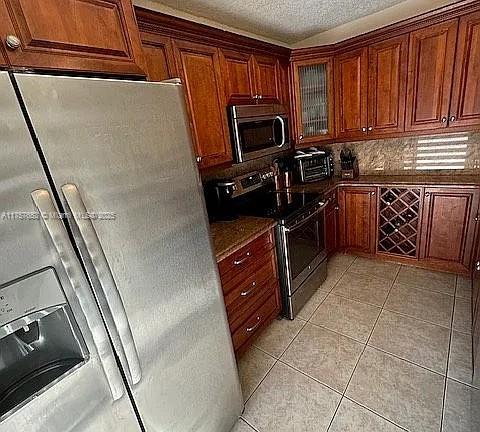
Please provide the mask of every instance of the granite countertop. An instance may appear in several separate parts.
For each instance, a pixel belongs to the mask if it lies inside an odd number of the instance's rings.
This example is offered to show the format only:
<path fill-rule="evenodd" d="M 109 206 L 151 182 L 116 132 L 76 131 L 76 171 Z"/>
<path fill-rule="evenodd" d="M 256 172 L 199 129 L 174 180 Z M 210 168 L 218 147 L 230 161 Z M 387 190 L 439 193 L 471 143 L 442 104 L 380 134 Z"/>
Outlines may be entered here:
<path fill-rule="evenodd" d="M 339 177 L 334 177 L 330 179 L 301 185 L 293 185 L 291 191 L 313 192 L 326 193 L 338 186 L 346 186 L 363 185 L 380 186 L 388 184 L 397 185 L 417 185 L 440 186 L 448 186 L 450 185 L 475 187 L 480 185 L 480 176 L 468 175 L 447 176 L 429 175 L 407 175 L 403 176 L 399 175 L 386 175 L 382 176 L 364 175 L 352 180 L 342 179 Z"/>
<path fill-rule="evenodd" d="M 276 225 L 277 222 L 274 219 L 242 216 L 232 221 L 228 221 L 214 222 L 210 224 L 210 230 L 217 262 L 218 262 L 235 252 L 250 242 Z"/>

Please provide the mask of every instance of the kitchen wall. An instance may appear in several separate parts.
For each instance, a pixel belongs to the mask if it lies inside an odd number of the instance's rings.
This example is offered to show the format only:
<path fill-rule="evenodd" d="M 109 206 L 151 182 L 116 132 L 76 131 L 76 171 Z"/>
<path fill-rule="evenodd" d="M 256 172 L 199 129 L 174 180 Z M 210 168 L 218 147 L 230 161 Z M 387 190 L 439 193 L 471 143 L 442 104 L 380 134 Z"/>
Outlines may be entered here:
<path fill-rule="evenodd" d="M 465 175 L 480 174 L 480 132 L 460 133 L 384 139 L 344 143 L 337 143 L 325 146 L 333 151 L 336 163 L 336 174 L 340 174 L 340 151 L 345 146 L 349 147 L 357 157 L 359 162 L 359 170 L 361 175 L 416 175 L 420 174 L 451 175 Z"/>
<path fill-rule="evenodd" d="M 272 162 L 275 158 L 288 156 L 290 152 L 287 151 L 279 153 L 273 156 L 268 156 L 239 164 L 235 164 L 228 168 L 212 171 L 202 172 L 201 174 L 203 183 L 204 183 L 210 180 L 234 177 L 271 166 Z"/>
<path fill-rule="evenodd" d="M 322 146 L 333 151 L 336 164 L 335 169 L 336 175 L 340 175 L 340 151 L 344 146 L 349 147 L 358 158 L 360 175 L 369 175 L 480 175 L 480 132 L 469 132 L 467 133 L 452 133 L 441 135 L 432 135 L 372 140 L 343 143 L 336 143 Z M 204 182 L 215 179 L 232 177 L 267 167 L 276 157 L 289 155 L 287 151 L 279 155 L 270 156 L 235 165 L 229 168 L 202 173 L 202 178 Z"/>

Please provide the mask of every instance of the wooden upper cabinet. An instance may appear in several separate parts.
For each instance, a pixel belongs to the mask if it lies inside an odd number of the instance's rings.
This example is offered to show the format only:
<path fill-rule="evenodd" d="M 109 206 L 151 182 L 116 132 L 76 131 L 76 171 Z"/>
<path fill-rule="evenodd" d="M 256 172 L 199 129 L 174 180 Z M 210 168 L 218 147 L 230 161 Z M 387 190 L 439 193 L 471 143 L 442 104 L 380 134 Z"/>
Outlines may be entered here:
<path fill-rule="evenodd" d="M 339 223 L 340 243 L 341 247 L 348 250 L 361 252 L 371 254 L 375 253 L 376 217 L 377 202 L 376 199 L 376 187 L 344 187 L 339 190 L 338 205 L 339 203 Z"/>
<path fill-rule="evenodd" d="M 404 35 L 377 43 L 369 46 L 369 73 L 368 96 L 368 134 L 400 133 L 404 131 L 405 107 L 406 97 L 405 99 L 407 77 L 408 57 L 408 35 Z"/>
<path fill-rule="evenodd" d="M 192 133 L 199 167 L 203 168 L 228 162 L 232 160 L 227 121 L 224 88 L 222 79 L 219 50 L 213 47 L 184 41 L 173 41 L 174 51 L 177 67 L 183 81 L 191 123 Z"/>
<path fill-rule="evenodd" d="M 365 136 L 367 129 L 367 98 L 368 76 L 368 52 L 367 48 L 362 48 L 339 55 L 335 57 L 335 93 L 336 133 L 338 138 L 356 138 Z"/>
<path fill-rule="evenodd" d="M 148 33 L 141 33 L 142 44 L 145 60 L 145 66 L 148 80 L 153 81 L 161 81 L 178 76 L 174 59 L 172 40 L 169 38 L 164 36 Z"/>
<path fill-rule="evenodd" d="M 289 74 L 290 66 L 287 60 L 284 62 L 279 62 L 280 86 L 280 103 L 289 109 L 291 103 L 290 98 L 290 81 Z"/>
<path fill-rule="evenodd" d="M 449 126 L 468 126 L 480 124 L 480 11 L 459 18 L 459 25 L 457 49 L 452 97 L 450 111 Z"/>
<path fill-rule="evenodd" d="M 277 102 L 280 100 L 280 74 L 278 62 L 276 58 L 267 56 L 255 55 L 254 60 L 255 86 L 255 95 L 259 102 L 268 102 L 266 103 Z"/>
<path fill-rule="evenodd" d="M 335 122 L 334 103 L 333 57 L 320 59 L 293 62 L 293 80 L 295 100 L 294 99 L 295 111 L 295 125 L 297 146 L 309 146 L 313 143 L 334 138 L 334 126 Z"/>
<path fill-rule="evenodd" d="M 456 47 L 458 20 L 454 19 L 415 31 L 410 34 L 406 117 L 406 131 L 437 129 L 448 127 L 449 109 Z"/>
<path fill-rule="evenodd" d="M 421 240 L 421 249 L 420 258 L 430 263 L 452 271 L 464 272 L 470 268 L 471 263 L 472 251 L 479 200 L 478 190 L 468 190 L 441 188 L 425 188 L 425 192 Z"/>
<path fill-rule="evenodd" d="M 143 55 L 134 11 L 130 0 L 5 0 L 0 2 L 0 37 L 5 45 L 9 62 L 12 66 L 22 68 L 65 70 L 122 74 L 145 75 L 140 65 L 143 65 Z"/>
<path fill-rule="evenodd" d="M 253 59 L 251 54 L 227 50 L 221 50 L 222 69 L 225 84 L 226 98 L 228 104 L 254 103 L 255 81 L 255 75 Z"/>

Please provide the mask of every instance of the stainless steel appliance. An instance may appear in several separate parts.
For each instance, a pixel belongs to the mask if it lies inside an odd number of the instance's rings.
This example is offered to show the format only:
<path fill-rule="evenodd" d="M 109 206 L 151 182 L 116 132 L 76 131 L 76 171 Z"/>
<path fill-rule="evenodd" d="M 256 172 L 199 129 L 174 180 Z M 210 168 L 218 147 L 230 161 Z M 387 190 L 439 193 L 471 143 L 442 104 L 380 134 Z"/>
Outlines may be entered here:
<path fill-rule="evenodd" d="M 236 184 L 236 188 L 233 199 L 230 204 L 238 214 L 272 218 L 278 221 L 276 229 L 276 241 L 283 305 L 283 315 L 288 318 L 293 319 L 298 312 L 326 278 L 326 261 L 324 212 L 325 204 L 320 194 L 293 192 L 285 190 L 276 190 L 274 184 L 274 171 L 266 170 L 247 174 L 233 179 Z"/>
<path fill-rule="evenodd" d="M 237 219 L 238 215 L 233 209 L 230 202 L 234 195 L 236 189 L 236 185 L 234 181 L 230 179 L 220 179 L 218 180 L 213 180 L 209 182 L 204 186 L 206 202 L 208 212 L 210 221 L 227 221 Z"/>
<path fill-rule="evenodd" d="M 236 164 L 243 162 L 290 149 L 290 145 L 287 110 L 282 105 L 272 104 L 267 104 L 263 105 L 238 105 L 229 107 L 229 117 L 231 138 L 233 146 L 233 153 Z"/>
<path fill-rule="evenodd" d="M 98 432 L 107 430 L 140 432 L 229 431 L 242 411 L 243 404 L 216 265 L 211 248 L 200 180 L 192 153 L 181 85 L 174 83 L 154 83 L 0 73 L 0 238 L 2 243 L 0 277 L 0 431 Z"/>
<path fill-rule="evenodd" d="M 333 176 L 334 174 L 334 161 L 333 156 L 330 152 L 312 147 L 308 149 L 295 151 L 294 159 L 294 168 L 296 176 L 298 182 L 303 183 L 313 182 L 315 181 L 324 180 Z"/>

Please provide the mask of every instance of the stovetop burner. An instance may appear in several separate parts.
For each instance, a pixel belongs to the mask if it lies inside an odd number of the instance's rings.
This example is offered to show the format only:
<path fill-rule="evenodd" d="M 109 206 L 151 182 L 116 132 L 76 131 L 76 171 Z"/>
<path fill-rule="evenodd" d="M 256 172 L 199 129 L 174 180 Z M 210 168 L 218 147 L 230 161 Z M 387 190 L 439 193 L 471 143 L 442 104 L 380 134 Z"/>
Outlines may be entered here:
<path fill-rule="evenodd" d="M 321 195 L 317 193 L 308 193 L 284 191 L 266 190 L 259 190 L 237 200 L 236 207 L 238 214 L 261 217 L 267 217 L 275 219 L 282 223 L 294 218 L 310 207 L 321 202 Z"/>

